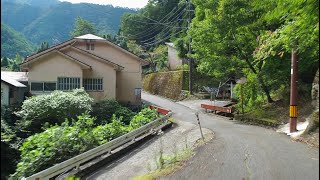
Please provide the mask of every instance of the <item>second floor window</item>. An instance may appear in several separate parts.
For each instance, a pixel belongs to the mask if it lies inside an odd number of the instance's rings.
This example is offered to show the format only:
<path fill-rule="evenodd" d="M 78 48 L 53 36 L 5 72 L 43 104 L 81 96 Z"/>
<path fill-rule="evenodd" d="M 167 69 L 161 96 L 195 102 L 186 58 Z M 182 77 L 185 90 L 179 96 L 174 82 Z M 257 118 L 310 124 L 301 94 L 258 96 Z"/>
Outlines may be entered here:
<path fill-rule="evenodd" d="M 86 43 L 86 50 L 94 50 L 95 48 L 94 43 Z"/>

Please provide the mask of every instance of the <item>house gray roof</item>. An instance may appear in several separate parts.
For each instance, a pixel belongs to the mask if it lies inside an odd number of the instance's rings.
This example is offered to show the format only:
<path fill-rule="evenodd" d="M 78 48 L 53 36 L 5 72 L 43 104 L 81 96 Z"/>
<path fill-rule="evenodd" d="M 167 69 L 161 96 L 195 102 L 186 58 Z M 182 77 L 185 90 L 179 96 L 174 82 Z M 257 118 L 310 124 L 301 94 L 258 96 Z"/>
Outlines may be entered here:
<path fill-rule="evenodd" d="M 80 36 L 74 38 L 76 39 L 81 39 L 96 40 L 105 40 L 105 39 L 95 35 L 91 34 L 85 34 L 87 35 L 84 35 Z"/>
<path fill-rule="evenodd" d="M 15 80 L 21 82 L 28 82 L 28 79 L 27 72 L 19 72 L 5 71 L 1 71 L 1 77 L 4 76 Z"/>
<path fill-rule="evenodd" d="M 3 81 L 13 86 L 18 87 L 26 87 L 25 85 L 19 82 L 13 78 L 8 74 L 12 74 L 10 73 L 3 73 L 1 70 L 1 81 Z"/>

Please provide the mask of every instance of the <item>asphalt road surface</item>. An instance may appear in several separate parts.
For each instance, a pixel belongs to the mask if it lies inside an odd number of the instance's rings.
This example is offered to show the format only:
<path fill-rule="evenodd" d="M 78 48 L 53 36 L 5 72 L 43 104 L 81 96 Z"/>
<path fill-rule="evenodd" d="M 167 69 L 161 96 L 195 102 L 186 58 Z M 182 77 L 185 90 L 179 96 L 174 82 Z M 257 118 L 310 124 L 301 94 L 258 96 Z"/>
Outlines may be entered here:
<path fill-rule="evenodd" d="M 190 179 L 203 180 L 207 179 L 220 180 L 240 180 L 249 178 L 255 180 L 255 179 L 272 180 L 319 180 L 319 149 L 310 147 L 305 144 L 298 142 L 294 142 L 286 135 L 277 133 L 273 130 L 261 127 L 239 124 L 226 118 L 201 112 L 200 115 L 201 126 L 213 130 L 215 134 L 215 139 L 210 143 L 198 149 L 197 153 L 192 159 L 188 161 L 185 167 L 169 176 L 164 177 L 160 179 Z M 173 118 L 196 124 L 195 111 L 187 107 L 164 98 L 142 92 L 142 99 L 157 105 L 170 109 L 174 112 Z"/>

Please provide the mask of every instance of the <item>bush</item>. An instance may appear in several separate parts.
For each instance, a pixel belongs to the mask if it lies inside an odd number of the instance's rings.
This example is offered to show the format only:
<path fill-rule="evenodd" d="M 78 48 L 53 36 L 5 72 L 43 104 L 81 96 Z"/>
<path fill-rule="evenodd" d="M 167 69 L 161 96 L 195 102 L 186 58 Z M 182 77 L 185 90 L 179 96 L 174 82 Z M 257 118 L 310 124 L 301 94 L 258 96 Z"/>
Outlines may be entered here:
<path fill-rule="evenodd" d="M 1 116 L 3 120 L 7 123 L 8 123 L 9 126 L 11 126 L 15 125 L 15 122 L 19 119 L 14 112 L 22 110 L 21 109 L 21 105 L 17 104 L 13 105 L 7 106 L 1 106 Z"/>
<path fill-rule="evenodd" d="M 117 119 L 115 115 L 114 117 L 113 115 L 112 122 L 103 126 L 99 126 L 93 129 L 93 135 L 96 140 L 99 144 L 100 145 L 112 140 L 128 132 L 129 129 L 125 127 L 123 123 L 121 122 L 121 118 L 119 119 Z"/>
<path fill-rule="evenodd" d="M 82 115 L 78 116 L 78 121 L 74 122 L 69 126 L 69 122 L 65 121 L 61 126 L 54 126 L 49 128 L 43 132 L 28 137 L 19 150 L 21 151 L 21 161 L 18 163 L 16 173 L 12 176 L 17 178 L 23 176 L 27 177 L 35 173 L 50 167 L 56 164 L 66 160 L 75 156 L 81 153 L 96 147 L 98 143 L 93 136 L 91 131 L 93 124 L 94 118 L 91 118 L 87 113 Z"/>
<path fill-rule="evenodd" d="M 123 117 L 122 118 L 122 122 L 127 125 L 128 125 L 131 119 L 131 118 L 136 114 L 126 107 L 121 106 L 116 100 L 105 100 L 97 103 L 92 106 L 92 110 L 91 115 L 94 117 L 96 117 L 95 125 L 102 125 L 113 122 L 112 121 L 112 116 L 115 114 L 117 118 Z"/>
<path fill-rule="evenodd" d="M 246 72 L 247 74 L 247 82 L 242 85 L 243 87 L 243 99 L 244 111 L 247 112 L 248 112 L 261 107 L 267 100 L 265 95 L 261 89 L 256 75 L 250 72 Z M 242 105 L 241 98 L 241 84 L 237 84 L 234 89 L 234 91 L 239 100 L 239 102 L 236 106 L 237 109 L 241 111 L 241 103 Z"/>
<path fill-rule="evenodd" d="M 62 162 L 75 156 L 107 142 L 144 125 L 156 119 L 157 115 L 156 111 L 146 108 L 136 115 L 134 117 L 128 126 L 124 126 L 121 118 L 116 118 L 116 114 L 112 118 L 112 122 L 101 126 L 94 127 L 96 119 L 91 117 L 88 112 L 77 117 L 77 120 L 72 120 L 71 122 L 67 120 L 59 126 L 58 125 L 48 128 L 44 132 L 32 135 L 33 136 L 28 137 L 19 150 L 21 151 L 21 160 L 17 166 L 16 173 L 11 177 L 16 178 L 23 176 L 26 177 L 52 166 L 55 164 Z"/>
<path fill-rule="evenodd" d="M 91 104 L 94 100 L 82 89 L 76 89 L 71 92 L 67 92 L 55 91 L 51 94 L 47 95 L 34 96 L 24 101 L 22 107 L 21 111 L 15 113 L 22 119 L 18 121 L 17 125 L 20 129 L 30 131 L 31 134 L 42 131 L 41 129 L 45 123 L 48 123 L 49 125 L 60 124 L 66 120 L 64 119 L 69 119 L 74 118 L 83 113 L 87 111 L 91 111 Z"/>
<path fill-rule="evenodd" d="M 1 166 L 1 179 L 7 179 L 9 175 L 15 171 L 16 164 L 18 163 L 19 157 L 19 152 L 16 145 L 17 140 L 18 140 L 15 135 L 14 129 L 7 124 L 2 118 L 1 120 L 1 162 L 5 162 L 5 165 Z"/>
<path fill-rule="evenodd" d="M 140 127 L 156 119 L 157 118 L 157 114 L 156 110 L 153 110 L 149 108 L 146 108 L 144 109 L 136 115 L 133 118 L 130 122 L 129 128 L 130 130 L 139 128 Z"/>

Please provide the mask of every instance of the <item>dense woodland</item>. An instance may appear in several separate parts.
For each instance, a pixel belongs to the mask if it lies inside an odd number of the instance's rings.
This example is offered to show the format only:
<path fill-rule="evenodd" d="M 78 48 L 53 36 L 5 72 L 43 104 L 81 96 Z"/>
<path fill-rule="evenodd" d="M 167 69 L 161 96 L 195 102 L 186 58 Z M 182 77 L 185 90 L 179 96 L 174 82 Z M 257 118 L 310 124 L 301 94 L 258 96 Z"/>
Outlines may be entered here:
<path fill-rule="evenodd" d="M 290 80 L 291 58 L 292 50 L 296 51 L 299 57 L 299 92 L 302 98 L 310 98 L 311 83 L 318 68 L 319 62 L 319 3 L 315 0 L 298 0 L 294 1 L 284 0 L 265 0 L 261 1 L 231 0 L 193 0 L 190 5 L 185 1 L 167 1 L 153 0 L 144 8 L 137 13 L 123 15 L 121 22 L 121 35 L 127 38 L 129 44 L 134 43 L 132 51 L 143 54 L 153 63 L 164 64 L 158 62 L 159 58 L 153 60 L 152 55 L 157 54 L 157 49 L 163 46 L 164 42 L 173 42 L 179 50 L 180 56 L 189 58 L 194 61 L 193 67 L 200 73 L 207 75 L 220 81 L 224 81 L 231 77 L 235 78 L 246 77 L 248 81 L 245 86 L 245 104 L 249 107 L 258 106 L 267 102 L 272 102 L 283 98 L 288 99 Z M 189 29 L 187 29 L 189 17 L 193 18 Z M 191 38 L 192 40 L 191 46 L 188 45 Z M 235 89 L 239 94 L 239 86 Z M 191 53 L 189 53 L 189 47 L 191 47 Z"/>
<path fill-rule="evenodd" d="M 76 6 L 67 3 L 53 4 L 53 9 L 30 18 L 26 26 L 15 21 L 2 19 L 0 20 L 13 28 L 10 28 L 3 24 L 0 30 L 13 35 L 16 41 L 35 44 L 34 52 L 43 50 L 52 45 L 53 35 L 63 40 L 87 33 L 93 33 L 99 35 L 147 60 L 151 63 L 144 73 L 167 71 L 167 50 L 165 42 L 173 42 L 177 48 L 181 57 L 192 59 L 194 74 L 204 75 L 213 81 L 222 82 L 231 77 L 237 79 L 244 77 L 248 79 L 243 88 L 244 94 L 245 111 L 248 112 L 279 101 L 283 101 L 288 105 L 290 81 L 291 55 L 293 50 L 299 55 L 299 102 L 310 99 L 311 84 L 319 65 L 319 4 L 317 0 L 198 0 L 194 0 L 190 2 L 183 0 L 150 0 L 147 6 L 137 11 L 120 8 L 121 12 L 114 18 L 108 14 L 108 6 L 101 6 L 81 4 Z M 63 96 L 68 98 L 61 101 L 61 92 L 56 92 L 49 96 L 41 96 L 29 99 L 21 106 L 8 108 L 1 111 L 1 155 L 8 154 L 0 160 L 11 162 L 5 167 L 1 167 L 1 178 L 8 178 L 10 173 L 16 176 L 26 176 L 69 158 L 71 153 L 78 154 L 109 140 L 149 122 L 155 117 L 155 113 L 147 109 L 140 112 L 135 112 L 112 101 L 108 101 L 93 105 L 86 93 L 81 90 L 78 90 Z M 12 54 L 10 59 L 2 57 L 1 66 L 12 70 L 17 61 L 22 61 L 21 56 Z M 72 13 L 73 8 L 89 8 L 86 6 L 94 6 L 92 13 Z M 52 18 L 61 16 L 69 17 L 65 22 Z M 68 109 L 68 114 L 56 114 L 59 109 Z M 109 31 L 109 24 L 110 20 L 114 21 L 114 31 Z M 12 29 L 27 35 L 27 41 Z M 77 140 L 72 143 L 68 140 L 68 135 Z M 235 90 L 239 98 L 240 90 L 238 84 Z M 64 24 L 71 26 L 62 26 L 59 30 L 52 28 Z M 18 9 L 31 10 L 22 6 L 31 6 L 24 4 Z M 67 150 L 57 152 L 56 148 Z M 58 31 L 64 35 L 57 36 Z M 104 109 L 111 109 L 105 113 Z M 49 102 L 47 98 L 54 99 Z M 62 103 L 66 101 L 72 104 Z"/>

